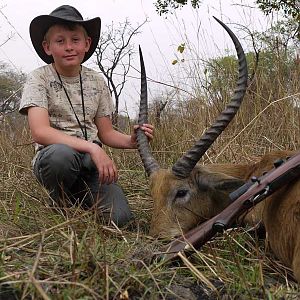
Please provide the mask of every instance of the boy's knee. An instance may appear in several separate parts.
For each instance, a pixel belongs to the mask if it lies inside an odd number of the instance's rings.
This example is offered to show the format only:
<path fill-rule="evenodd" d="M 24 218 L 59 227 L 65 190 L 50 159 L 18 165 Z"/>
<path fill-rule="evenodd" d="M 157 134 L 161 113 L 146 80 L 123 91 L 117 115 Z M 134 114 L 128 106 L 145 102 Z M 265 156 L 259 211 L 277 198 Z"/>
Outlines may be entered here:
<path fill-rule="evenodd" d="M 51 166 L 52 169 L 57 171 L 57 173 L 58 173 L 64 170 L 69 170 L 70 168 L 75 169 L 80 169 L 80 160 L 79 153 L 70 147 L 66 145 L 62 144 L 54 144 L 49 146 L 44 149 L 44 153 L 41 153 L 41 158 L 43 161 L 42 165 L 47 165 Z"/>
<path fill-rule="evenodd" d="M 103 185 L 101 188 L 101 192 L 100 194 L 101 198 L 100 204 L 102 212 L 104 218 L 113 221 L 117 226 L 121 227 L 127 224 L 133 217 L 133 215 L 130 208 L 126 197 L 122 189 L 119 185 L 115 184 L 108 185 Z"/>

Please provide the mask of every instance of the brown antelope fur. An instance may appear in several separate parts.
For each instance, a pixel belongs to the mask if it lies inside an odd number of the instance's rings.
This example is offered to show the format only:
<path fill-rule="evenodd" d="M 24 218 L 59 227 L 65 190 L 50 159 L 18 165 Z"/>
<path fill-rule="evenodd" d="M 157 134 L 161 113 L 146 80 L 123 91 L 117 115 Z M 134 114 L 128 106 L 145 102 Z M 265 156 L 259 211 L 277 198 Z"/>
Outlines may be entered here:
<path fill-rule="evenodd" d="M 204 165 L 197 164 L 188 178 L 180 179 L 174 175 L 171 170 L 160 169 L 150 175 L 150 189 L 154 204 L 154 210 L 149 233 L 154 236 L 168 237 L 177 236 L 217 214 L 229 204 L 228 194 L 240 186 L 252 176 L 261 176 L 264 172 L 272 169 L 274 161 L 279 158 L 285 158 L 295 153 L 291 151 L 276 151 L 265 155 L 256 163 L 245 165 L 224 164 Z M 254 225 L 262 220 L 266 230 L 268 241 L 273 252 L 285 265 L 292 268 L 296 279 L 300 282 L 300 179 L 287 185 L 260 203 L 248 213 L 244 220 L 246 224 Z"/>

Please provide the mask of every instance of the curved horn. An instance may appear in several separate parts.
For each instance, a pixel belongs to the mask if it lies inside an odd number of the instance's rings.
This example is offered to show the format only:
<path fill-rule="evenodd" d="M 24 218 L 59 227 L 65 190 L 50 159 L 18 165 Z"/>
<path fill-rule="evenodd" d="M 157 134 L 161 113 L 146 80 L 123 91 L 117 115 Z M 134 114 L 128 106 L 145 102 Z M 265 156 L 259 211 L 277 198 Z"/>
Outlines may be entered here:
<path fill-rule="evenodd" d="M 137 133 L 137 140 L 138 150 L 145 169 L 148 176 L 155 171 L 159 169 L 159 165 L 158 164 L 152 155 L 151 152 L 147 136 L 144 133 L 139 127 Z M 145 68 L 142 53 L 140 45 L 139 50 L 141 70 L 141 86 L 140 105 L 140 109 L 139 113 L 138 124 L 141 126 L 146 123 L 148 123 L 148 114 L 147 85 Z"/>
<path fill-rule="evenodd" d="M 197 163 L 207 150 L 227 126 L 233 118 L 238 110 L 240 106 L 246 91 L 247 86 L 248 72 L 246 58 L 242 47 L 239 41 L 232 31 L 221 21 L 214 17 L 224 28 L 230 36 L 235 46 L 238 58 L 239 68 L 239 75 L 236 88 L 230 102 L 221 113 L 216 120 L 211 126 L 196 143 L 191 149 L 186 152 L 186 154 L 177 161 L 172 168 L 174 175 L 178 177 L 184 178 L 188 177 L 190 173 L 193 169 Z"/>

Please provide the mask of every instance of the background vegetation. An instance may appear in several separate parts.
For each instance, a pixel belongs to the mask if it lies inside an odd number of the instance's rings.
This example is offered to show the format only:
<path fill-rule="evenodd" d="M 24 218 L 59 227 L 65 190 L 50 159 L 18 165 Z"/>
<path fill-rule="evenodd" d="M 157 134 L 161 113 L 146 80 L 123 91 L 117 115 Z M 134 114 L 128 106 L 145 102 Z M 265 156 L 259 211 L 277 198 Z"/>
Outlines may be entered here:
<path fill-rule="evenodd" d="M 231 230 L 211 241 L 187 260 L 185 256 L 172 263 L 164 264 L 151 259 L 153 254 L 162 252 L 167 241 L 158 241 L 148 236 L 152 205 L 148 192 L 148 181 L 136 151 L 124 151 L 107 149 L 119 167 L 120 183 L 124 188 L 135 216 L 134 221 L 125 228 L 119 228 L 96 221 L 93 211 L 86 212 L 75 206 L 64 211 L 55 210 L 48 205 L 46 192 L 35 180 L 31 171 L 31 161 L 33 154 L 32 140 L 25 119 L 11 111 L 2 110 L 0 127 L 0 299 L 299 299 L 300 289 L 293 279 L 290 270 L 285 267 L 272 255 L 262 239 L 245 229 Z M 284 33 L 274 35 L 278 24 L 267 33 L 251 33 L 256 46 L 247 56 L 250 71 L 248 92 L 237 116 L 200 163 L 237 162 L 251 163 L 266 152 L 277 149 L 299 149 L 300 139 L 300 61 L 295 55 L 296 39 L 290 39 L 286 42 Z M 178 60 L 178 65 L 189 72 L 190 95 L 178 89 L 171 90 L 152 103 L 150 110 L 150 121 L 156 125 L 156 137 L 152 144 L 153 153 L 162 167 L 168 167 L 198 139 L 228 101 L 234 87 L 236 78 L 236 58 L 229 55 L 201 61 L 188 43 L 179 49 L 179 55 L 192 56 L 191 60 Z M 134 121 L 124 118 L 120 129 L 129 132 Z M 23 78 L 10 82 L 10 93 L 17 90 Z M 10 98 L 9 93 L 1 99 Z M 9 75 L 6 80 L 15 78 Z"/>

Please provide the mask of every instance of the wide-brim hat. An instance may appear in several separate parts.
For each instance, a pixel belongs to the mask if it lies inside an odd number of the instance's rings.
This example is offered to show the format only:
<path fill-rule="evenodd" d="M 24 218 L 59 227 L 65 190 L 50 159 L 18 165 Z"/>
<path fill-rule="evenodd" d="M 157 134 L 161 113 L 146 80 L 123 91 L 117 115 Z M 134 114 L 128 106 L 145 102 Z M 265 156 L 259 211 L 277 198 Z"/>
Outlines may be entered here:
<path fill-rule="evenodd" d="M 82 25 L 86 30 L 88 35 L 91 39 L 91 44 L 89 49 L 86 53 L 83 62 L 90 58 L 94 52 L 97 46 L 99 41 L 101 25 L 101 21 L 99 17 L 93 18 L 94 19 L 83 20 L 83 18 L 79 11 L 73 7 L 68 5 L 64 5 L 57 8 L 48 15 L 41 15 L 34 18 L 30 24 L 30 35 L 32 43 L 37 53 L 42 60 L 48 64 L 54 62 L 53 57 L 46 54 L 43 48 L 42 43 L 44 40 L 45 35 L 48 30 L 52 25 L 64 23 L 76 23 Z"/>

